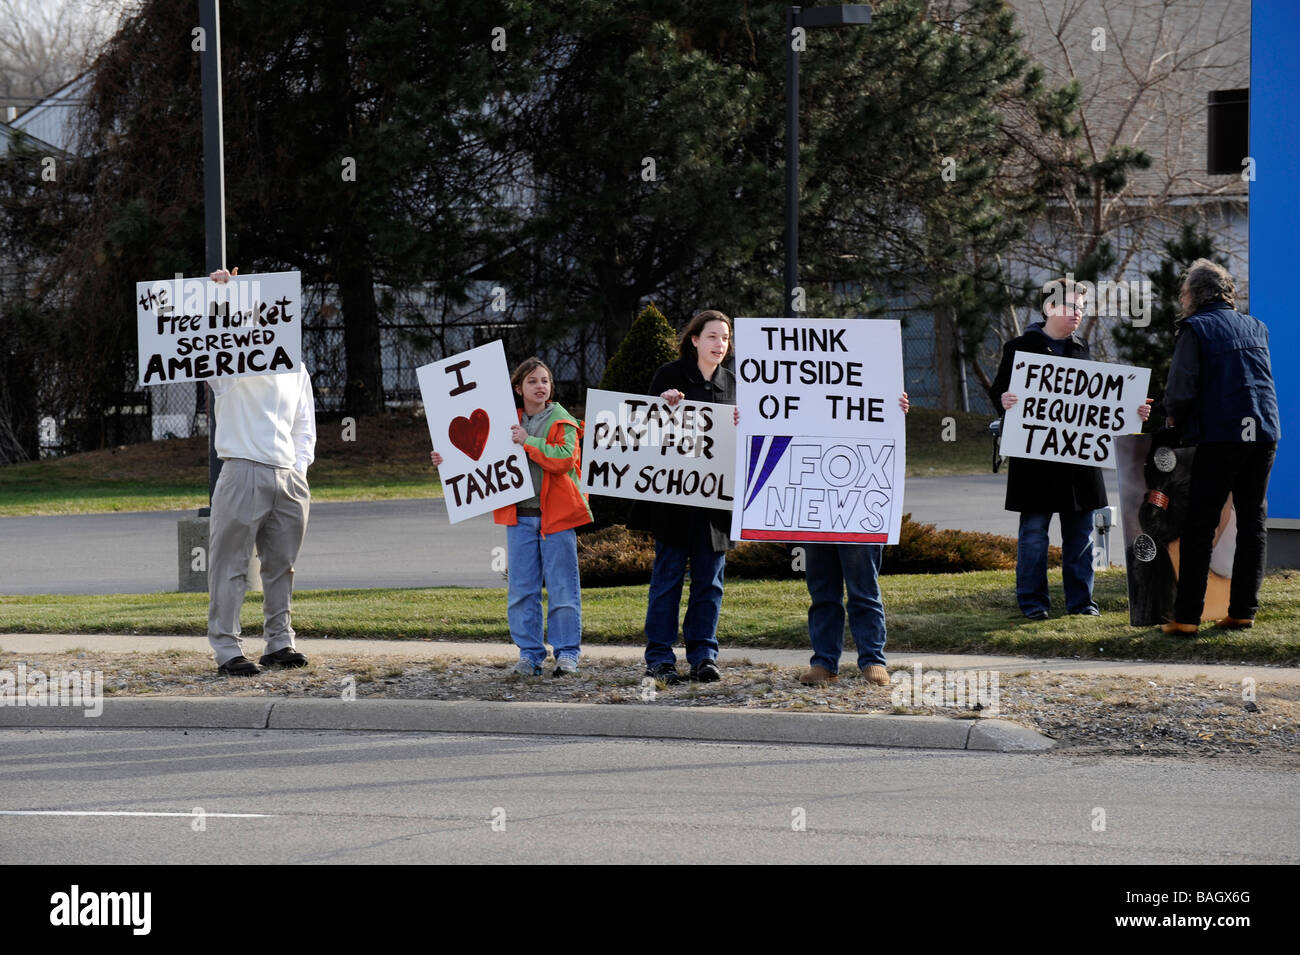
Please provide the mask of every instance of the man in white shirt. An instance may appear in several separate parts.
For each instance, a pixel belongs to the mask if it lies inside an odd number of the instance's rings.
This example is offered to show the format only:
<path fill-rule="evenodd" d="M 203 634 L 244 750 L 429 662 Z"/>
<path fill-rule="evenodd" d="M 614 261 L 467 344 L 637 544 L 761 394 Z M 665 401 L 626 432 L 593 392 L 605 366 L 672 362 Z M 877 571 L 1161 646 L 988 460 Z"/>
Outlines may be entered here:
<path fill-rule="evenodd" d="M 221 675 L 252 676 L 261 670 L 242 654 L 239 617 L 246 590 L 246 573 L 255 543 L 260 557 L 263 592 L 265 654 L 259 659 L 260 666 L 305 667 L 308 660 L 294 648 L 295 634 L 290 621 L 293 568 L 304 539 L 310 503 L 307 469 L 314 459 L 316 432 L 313 391 L 308 371 L 301 364 L 296 372 L 211 380 L 216 422 L 214 449 L 224 463 L 213 492 L 209 530 L 209 608 L 208 635 Z M 223 269 L 211 274 L 212 281 L 227 282 L 232 274 Z"/>

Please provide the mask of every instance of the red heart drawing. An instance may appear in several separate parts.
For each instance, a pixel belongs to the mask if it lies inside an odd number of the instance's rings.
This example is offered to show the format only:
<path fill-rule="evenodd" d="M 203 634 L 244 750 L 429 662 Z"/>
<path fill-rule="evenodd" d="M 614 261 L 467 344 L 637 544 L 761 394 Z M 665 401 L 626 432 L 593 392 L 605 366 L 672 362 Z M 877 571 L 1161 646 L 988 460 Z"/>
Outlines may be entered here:
<path fill-rule="evenodd" d="M 454 418 L 450 424 L 448 433 L 451 443 L 470 458 L 476 461 L 480 458 L 486 443 L 490 423 L 488 414 L 482 409 L 475 409 L 468 418 L 462 416 Z"/>

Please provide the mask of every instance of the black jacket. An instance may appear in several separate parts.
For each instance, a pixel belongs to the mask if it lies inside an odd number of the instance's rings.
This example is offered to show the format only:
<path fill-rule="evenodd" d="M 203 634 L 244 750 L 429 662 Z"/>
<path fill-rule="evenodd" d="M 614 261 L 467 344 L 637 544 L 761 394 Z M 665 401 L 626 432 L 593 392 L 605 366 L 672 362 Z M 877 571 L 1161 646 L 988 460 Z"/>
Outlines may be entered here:
<path fill-rule="evenodd" d="M 673 505 L 650 501 L 636 501 L 628 518 L 628 527 L 651 531 L 658 541 L 678 546 L 689 546 L 691 538 L 691 530 L 701 522 L 710 524 L 714 552 L 722 552 L 730 548 L 731 511 L 727 510 Z M 735 405 L 735 376 L 725 367 L 719 365 L 710 381 L 705 381 L 694 357 L 678 359 L 658 369 L 649 387 L 649 393 L 657 397 L 669 389 L 679 390 L 690 400 Z"/>
<path fill-rule="evenodd" d="M 1057 513 L 1090 510 L 1106 506 L 1108 501 L 1101 469 L 1077 464 L 1012 457 L 1008 462 L 1008 475 L 1005 508 L 1010 511 L 1034 513 Z M 1010 341 L 1005 345 L 998 370 L 988 393 L 995 409 L 1002 413 L 1001 399 L 1010 384 L 1014 354 L 1018 351 L 1039 354 L 1050 354 L 1049 341 L 1041 322 L 1030 326 L 1023 335 Z M 1086 343 L 1072 335 L 1066 340 L 1064 357 L 1089 360 L 1090 352 Z"/>

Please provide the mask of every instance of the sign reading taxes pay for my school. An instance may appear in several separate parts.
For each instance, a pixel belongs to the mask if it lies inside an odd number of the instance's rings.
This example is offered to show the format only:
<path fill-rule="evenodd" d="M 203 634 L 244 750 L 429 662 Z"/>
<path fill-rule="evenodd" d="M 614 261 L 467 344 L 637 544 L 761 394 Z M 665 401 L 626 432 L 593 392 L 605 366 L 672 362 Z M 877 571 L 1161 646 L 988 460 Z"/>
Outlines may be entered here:
<path fill-rule="evenodd" d="M 867 319 L 775 319 L 739 318 L 735 328 L 737 397 L 740 416 L 736 460 L 737 497 L 733 510 L 732 539 L 798 542 L 896 543 L 901 526 L 906 424 L 897 402 L 903 391 L 901 329 L 898 321 Z"/>
<path fill-rule="evenodd" d="M 583 452 L 583 491 L 594 494 L 729 510 L 732 506 L 736 432 L 732 406 L 683 399 L 673 407 L 656 397 L 591 389 L 587 393 L 585 434 Z"/>
<path fill-rule="evenodd" d="M 144 386 L 171 383 L 283 373 L 298 369 L 301 358 L 301 280 L 299 271 L 232 276 L 228 283 L 217 283 L 206 277 L 136 283 L 140 385 Z"/>

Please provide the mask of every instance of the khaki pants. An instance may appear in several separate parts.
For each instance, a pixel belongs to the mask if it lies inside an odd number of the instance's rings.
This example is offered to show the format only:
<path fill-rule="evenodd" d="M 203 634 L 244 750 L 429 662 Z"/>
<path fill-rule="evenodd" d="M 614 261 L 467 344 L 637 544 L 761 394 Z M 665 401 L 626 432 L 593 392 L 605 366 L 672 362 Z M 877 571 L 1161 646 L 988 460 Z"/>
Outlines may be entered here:
<path fill-rule="evenodd" d="M 219 666 L 242 654 L 240 613 L 247 585 L 246 574 L 254 543 L 258 549 L 263 587 L 265 653 L 293 646 L 295 634 L 290 623 L 293 567 L 303 543 L 310 504 L 310 492 L 306 478 L 293 468 L 278 468 L 243 459 L 225 460 L 212 497 L 209 543 L 209 603 L 208 637 Z"/>

